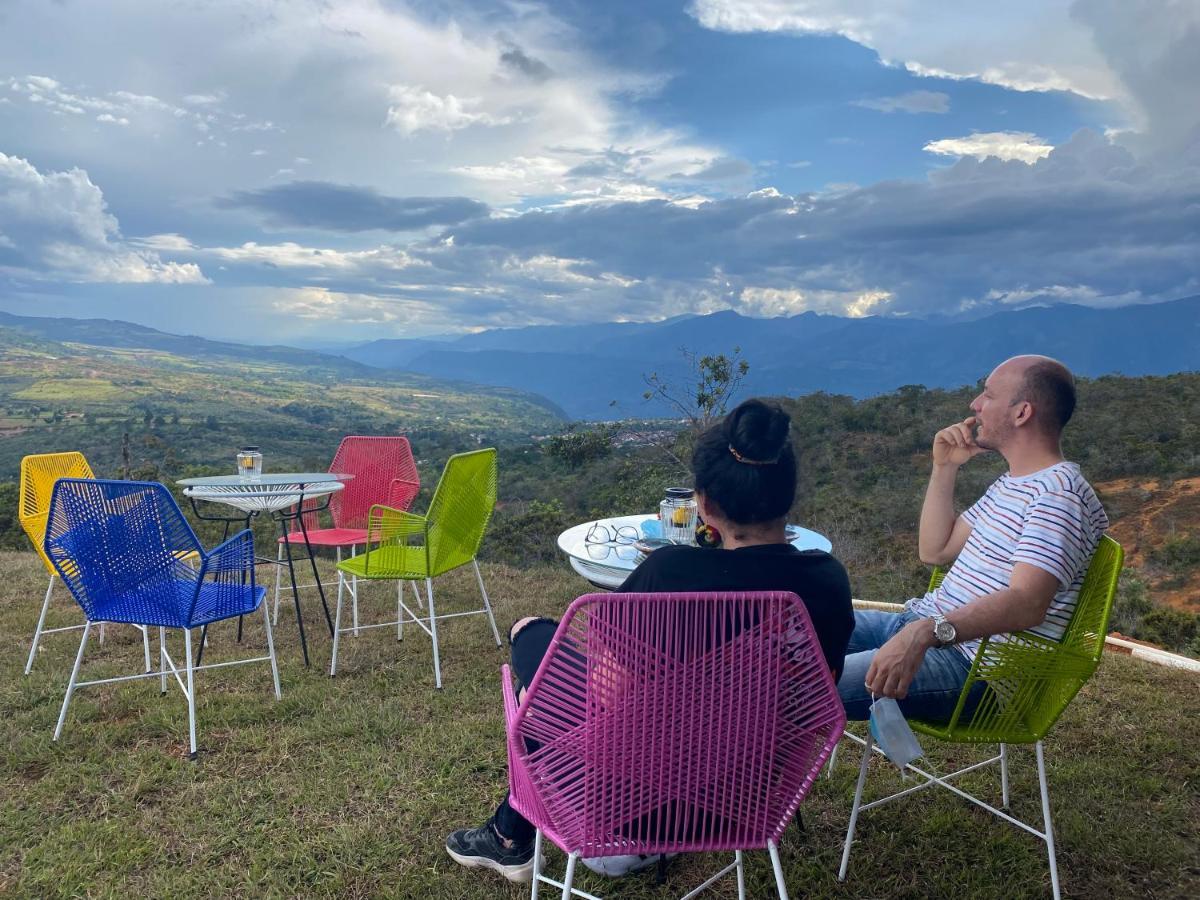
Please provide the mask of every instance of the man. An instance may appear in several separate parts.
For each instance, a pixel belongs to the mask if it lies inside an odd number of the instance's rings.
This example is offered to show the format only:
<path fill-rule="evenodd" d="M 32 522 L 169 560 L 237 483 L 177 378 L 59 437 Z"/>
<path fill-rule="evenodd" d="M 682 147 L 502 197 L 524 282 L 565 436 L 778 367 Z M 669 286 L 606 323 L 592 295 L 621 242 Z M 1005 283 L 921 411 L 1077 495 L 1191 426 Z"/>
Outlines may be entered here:
<path fill-rule="evenodd" d="M 873 696 L 897 698 L 905 715 L 945 721 L 952 715 L 981 638 L 1027 629 L 1055 640 L 1061 637 L 1071 617 L 1087 565 L 1109 521 L 1077 465 L 1064 461 L 1059 438 L 1075 407 L 1074 380 L 1063 364 L 1042 356 L 1017 356 L 1002 363 L 989 375 L 982 392 L 971 404 L 973 415 L 936 433 L 932 449 L 932 472 L 920 518 L 919 551 L 922 562 L 943 566 L 953 563 L 940 587 L 908 602 L 902 615 L 858 610 L 838 688 L 850 719 L 867 719 Z M 952 504 L 958 468 L 984 451 L 999 451 L 1010 467 L 968 511 L 956 516 Z"/>

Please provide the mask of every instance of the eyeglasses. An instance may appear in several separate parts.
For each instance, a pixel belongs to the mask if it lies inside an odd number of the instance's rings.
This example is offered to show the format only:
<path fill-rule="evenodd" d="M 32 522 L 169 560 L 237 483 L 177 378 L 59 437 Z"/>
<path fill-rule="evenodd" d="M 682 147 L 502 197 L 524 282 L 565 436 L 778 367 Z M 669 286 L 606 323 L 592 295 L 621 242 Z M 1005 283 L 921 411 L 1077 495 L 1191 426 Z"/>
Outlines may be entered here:
<path fill-rule="evenodd" d="M 616 526 L 609 526 L 596 521 L 589 529 L 585 536 L 585 544 L 631 544 L 640 539 L 641 535 L 638 529 L 632 525 Z"/>
<path fill-rule="evenodd" d="M 639 551 L 630 544 L 616 544 L 611 543 L 593 543 L 585 545 L 585 551 L 589 560 L 596 563 L 605 562 L 611 565 L 618 561 L 629 562 L 635 562 L 639 556 Z"/>

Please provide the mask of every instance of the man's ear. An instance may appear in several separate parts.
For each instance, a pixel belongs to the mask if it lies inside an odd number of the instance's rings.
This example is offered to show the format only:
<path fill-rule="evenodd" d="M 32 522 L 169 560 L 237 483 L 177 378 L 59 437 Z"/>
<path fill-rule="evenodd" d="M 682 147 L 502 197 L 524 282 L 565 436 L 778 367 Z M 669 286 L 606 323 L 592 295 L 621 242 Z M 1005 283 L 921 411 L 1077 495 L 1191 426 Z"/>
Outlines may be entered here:
<path fill-rule="evenodd" d="M 1029 423 L 1033 419 L 1034 407 L 1028 400 L 1023 400 L 1018 402 L 1014 421 L 1014 425 L 1019 427 Z"/>

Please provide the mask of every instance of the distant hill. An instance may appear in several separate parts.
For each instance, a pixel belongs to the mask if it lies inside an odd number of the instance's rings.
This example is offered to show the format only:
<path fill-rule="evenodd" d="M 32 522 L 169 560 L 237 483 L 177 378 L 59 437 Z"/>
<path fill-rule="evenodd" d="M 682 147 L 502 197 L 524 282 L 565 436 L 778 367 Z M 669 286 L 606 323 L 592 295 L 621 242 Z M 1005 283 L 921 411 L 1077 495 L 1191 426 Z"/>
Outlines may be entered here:
<path fill-rule="evenodd" d="M 162 348 L 173 336 L 112 321 L 92 332 L 77 320 L 24 321 L 17 328 L 0 321 L 0 483 L 16 476 L 18 460 L 25 454 L 79 448 L 106 471 L 116 470 L 124 433 L 132 436 L 134 469 L 154 479 L 179 474 L 189 466 L 224 465 L 238 445 L 259 444 L 277 466 L 282 459 L 301 460 L 323 469 L 342 435 L 408 433 L 421 453 L 458 450 L 484 443 L 513 442 L 560 429 L 565 414 L 546 399 L 509 388 L 471 384 L 412 373 L 377 369 L 334 356 L 275 348 L 258 357 L 252 347 L 182 338 L 177 352 Z M 49 340 L 44 333 L 73 338 L 68 342 Z M 198 344 L 204 352 L 188 354 Z"/>
<path fill-rule="evenodd" d="M 969 321 L 942 318 L 925 320 L 876 317 L 854 319 L 811 313 L 768 319 L 747 318 L 732 311 L 676 318 L 665 322 L 533 327 L 487 331 L 448 341 L 376 341 L 345 352 L 350 359 L 373 365 L 522 389 L 546 396 L 576 418 L 666 415 L 667 408 L 642 401 L 643 375 L 655 371 L 678 384 L 687 382 L 679 348 L 700 354 L 728 352 L 737 346 L 752 366 L 744 388 L 751 393 L 796 396 L 820 390 L 861 397 L 883 394 L 908 383 L 945 388 L 975 383 L 994 364 L 1013 354 L 1035 352 L 1056 356 L 1083 376 L 1165 374 L 1200 369 L 1200 300 L 1199 296 L 1170 302 L 1103 310 L 1064 304 L 1001 313 Z"/>
<path fill-rule="evenodd" d="M 293 366 L 329 368 L 365 376 L 372 374 L 367 365 L 344 356 L 283 346 L 259 346 L 210 340 L 196 336 L 172 334 L 137 324 L 118 320 L 29 317 L 0 312 L 0 327 L 9 328 L 28 335 L 59 343 L 76 343 L 102 347 L 162 350 L 182 357 L 250 360 L 256 362 L 273 361 Z"/>

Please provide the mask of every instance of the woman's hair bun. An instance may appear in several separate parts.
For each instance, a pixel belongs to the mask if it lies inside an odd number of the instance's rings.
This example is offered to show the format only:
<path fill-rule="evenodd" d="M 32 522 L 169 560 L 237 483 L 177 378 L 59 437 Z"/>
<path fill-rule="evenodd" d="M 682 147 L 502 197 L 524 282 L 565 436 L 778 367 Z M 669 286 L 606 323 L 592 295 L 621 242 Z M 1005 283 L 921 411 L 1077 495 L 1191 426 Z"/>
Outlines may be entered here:
<path fill-rule="evenodd" d="M 766 462 L 777 462 L 789 439 L 790 418 L 784 410 L 776 404 L 757 399 L 750 399 L 741 404 L 725 419 L 725 432 L 731 448 L 740 456 L 750 460 Z"/>

